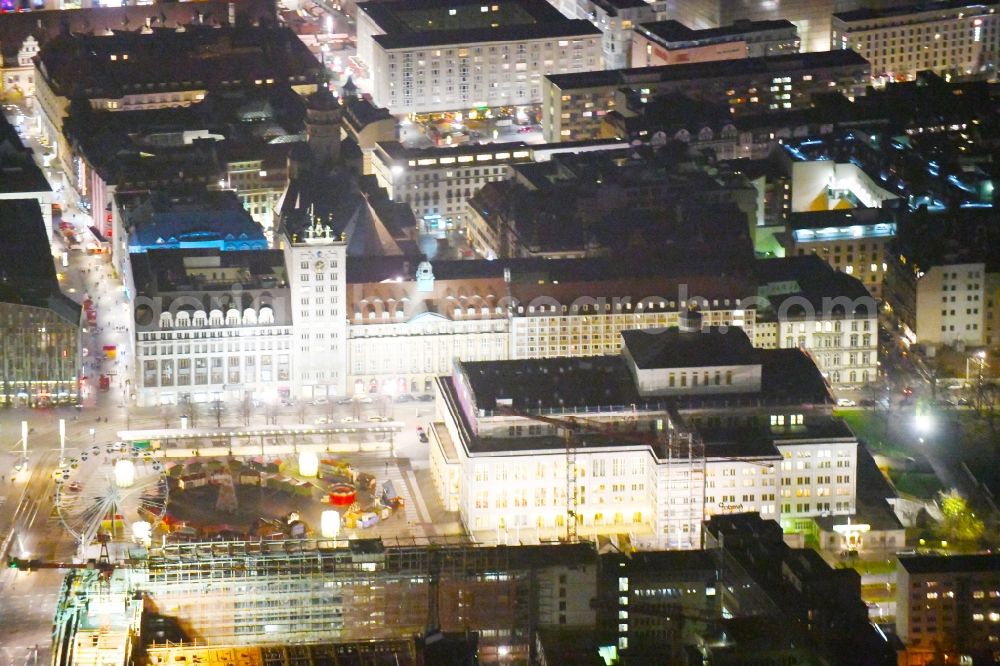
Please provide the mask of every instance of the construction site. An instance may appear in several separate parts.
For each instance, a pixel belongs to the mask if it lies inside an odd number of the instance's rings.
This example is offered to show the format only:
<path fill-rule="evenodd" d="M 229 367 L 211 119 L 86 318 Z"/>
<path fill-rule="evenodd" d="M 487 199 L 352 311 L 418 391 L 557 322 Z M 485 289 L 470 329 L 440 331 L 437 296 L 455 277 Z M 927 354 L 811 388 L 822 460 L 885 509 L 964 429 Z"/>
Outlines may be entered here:
<path fill-rule="evenodd" d="M 345 541 L 321 540 L 243 541 L 181 544 L 133 550 L 125 562 L 70 570 L 61 592 L 54 630 L 54 666 L 97 666 L 105 664 L 225 663 L 229 665 L 339 663 L 418 663 L 426 636 L 454 636 L 461 645 L 474 644 L 480 663 L 533 663 L 534 641 L 540 626 L 566 624 L 592 625 L 596 553 L 591 544 L 508 547 L 483 547 L 457 542 L 387 544 L 378 539 Z M 570 571 L 591 584 L 574 587 L 567 599 L 566 580 Z M 393 656 L 384 662 L 378 654 Z"/>

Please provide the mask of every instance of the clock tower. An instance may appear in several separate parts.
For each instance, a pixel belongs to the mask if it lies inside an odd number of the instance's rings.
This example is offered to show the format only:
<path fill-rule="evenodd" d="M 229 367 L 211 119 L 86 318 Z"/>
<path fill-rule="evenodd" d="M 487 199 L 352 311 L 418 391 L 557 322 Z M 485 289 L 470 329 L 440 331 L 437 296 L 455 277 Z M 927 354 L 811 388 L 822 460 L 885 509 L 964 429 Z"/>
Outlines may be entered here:
<path fill-rule="evenodd" d="M 346 264 L 346 239 L 334 233 L 332 219 L 321 220 L 310 206 L 306 227 L 300 236 L 294 235 L 284 245 L 286 264 L 288 270 L 294 331 L 292 354 L 296 368 L 294 386 L 295 398 L 308 400 L 316 398 L 346 395 L 347 361 Z"/>

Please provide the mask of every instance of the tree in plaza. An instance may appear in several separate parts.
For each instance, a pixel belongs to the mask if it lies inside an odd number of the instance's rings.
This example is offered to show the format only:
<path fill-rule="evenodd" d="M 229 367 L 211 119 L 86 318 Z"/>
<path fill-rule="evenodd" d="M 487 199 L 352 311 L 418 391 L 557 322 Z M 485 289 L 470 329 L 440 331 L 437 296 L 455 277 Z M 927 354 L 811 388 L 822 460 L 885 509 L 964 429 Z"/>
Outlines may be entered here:
<path fill-rule="evenodd" d="M 193 428 L 197 427 L 197 406 L 191 399 L 190 394 L 186 393 L 180 397 L 179 404 L 183 416 L 187 416 L 189 427 Z"/>
<path fill-rule="evenodd" d="M 174 426 L 176 415 L 173 405 L 165 405 L 161 407 L 161 416 L 163 420 L 163 427 L 166 429 Z"/>
<path fill-rule="evenodd" d="M 942 490 L 939 494 L 939 500 L 944 518 L 942 527 L 948 536 L 955 539 L 965 541 L 976 541 L 984 534 L 984 523 L 971 510 L 966 499 L 961 496 L 955 488 L 946 492 Z"/>
<path fill-rule="evenodd" d="M 216 417 L 217 428 L 221 428 L 221 419 L 224 412 L 224 402 L 220 399 L 214 399 L 211 403 L 211 410 L 212 414 Z"/>
<path fill-rule="evenodd" d="M 249 426 L 253 408 L 252 400 L 250 392 L 245 392 L 240 404 L 240 414 L 242 418 L 244 426 Z"/>

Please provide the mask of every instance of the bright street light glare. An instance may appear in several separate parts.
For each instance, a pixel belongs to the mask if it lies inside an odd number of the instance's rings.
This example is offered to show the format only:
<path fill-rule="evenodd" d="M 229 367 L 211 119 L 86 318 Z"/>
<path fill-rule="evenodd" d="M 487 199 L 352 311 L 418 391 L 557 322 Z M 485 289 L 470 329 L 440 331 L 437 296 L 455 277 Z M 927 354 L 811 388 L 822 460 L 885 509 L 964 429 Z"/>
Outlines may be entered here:
<path fill-rule="evenodd" d="M 932 431 L 934 427 L 934 420 L 932 415 L 924 413 L 925 414 L 916 414 L 914 424 L 918 432 L 927 434 Z"/>

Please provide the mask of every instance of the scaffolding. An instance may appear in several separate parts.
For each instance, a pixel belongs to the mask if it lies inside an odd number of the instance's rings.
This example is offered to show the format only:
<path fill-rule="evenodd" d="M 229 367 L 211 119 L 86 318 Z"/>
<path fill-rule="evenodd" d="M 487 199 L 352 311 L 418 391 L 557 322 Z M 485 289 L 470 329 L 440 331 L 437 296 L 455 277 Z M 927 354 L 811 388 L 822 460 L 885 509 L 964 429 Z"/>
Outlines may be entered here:
<path fill-rule="evenodd" d="M 432 630 L 480 632 L 480 650 L 487 662 L 491 652 L 510 658 L 527 655 L 532 647 L 536 614 L 533 570 L 595 556 L 590 546 L 481 547 L 445 540 L 441 543 L 387 545 L 378 539 L 349 541 L 329 540 L 242 541 L 168 545 L 150 550 L 146 556 L 129 562 L 137 589 L 145 598 L 147 612 L 177 618 L 187 632 L 184 640 L 207 646 L 267 646 L 379 640 L 400 640 Z"/>

